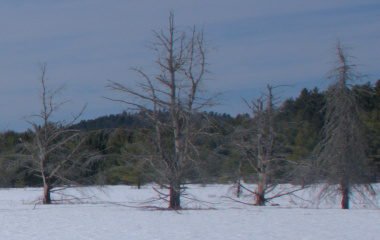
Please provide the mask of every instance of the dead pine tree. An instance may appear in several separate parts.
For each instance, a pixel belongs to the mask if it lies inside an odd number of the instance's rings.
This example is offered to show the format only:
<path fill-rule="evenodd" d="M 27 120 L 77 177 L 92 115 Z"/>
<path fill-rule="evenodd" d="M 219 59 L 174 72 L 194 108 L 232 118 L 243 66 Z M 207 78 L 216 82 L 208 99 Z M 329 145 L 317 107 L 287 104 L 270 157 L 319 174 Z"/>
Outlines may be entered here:
<path fill-rule="evenodd" d="M 202 29 L 197 31 L 196 27 L 180 28 L 174 25 L 174 15 L 170 11 L 168 30 L 153 31 L 153 40 L 149 48 L 156 54 L 155 63 L 158 69 L 158 73 L 151 75 L 140 69 L 132 68 L 142 78 L 142 82 L 133 88 L 109 80 L 108 89 L 125 93 L 127 97 L 133 97 L 138 100 L 133 101 L 129 100 L 108 98 L 110 100 L 121 102 L 129 105 L 132 109 L 136 109 L 143 113 L 144 121 L 148 123 L 150 133 L 147 134 L 149 148 L 145 146 L 143 154 L 137 158 L 147 161 L 154 173 L 155 181 L 169 190 L 169 209 L 181 209 L 181 195 L 183 190 L 181 186 L 184 182 L 186 173 L 194 169 L 198 152 L 193 140 L 202 134 L 207 124 L 199 124 L 201 114 L 199 112 L 202 108 L 212 106 L 215 102 L 215 97 L 207 97 L 202 85 L 205 80 L 206 68 L 207 46 Z"/>
<path fill-rule="evenodd" d="M 317 157 L 316 164 L 318 174 L 324 186 L 319 197 L 324 197 L 341 195 L 341 209 L 349 209 L 350 197 L 353 190 L 359 190 L 363 195 L 365 191 L 370 194 L 374 193 L 373 189 L 370 183 L 370 175 L 368 150 L 368 146 L 366 141 L 364 125 L 360 117 L 362 113 L 351 89 L 352 84 L 364 77 L 356 72 L 357 65 L 352 63 L 352 58 L 348 53 L 348 48 L 345 47 L 338 41 L 336 48 L 336 60 L 335 67 L 329 72 L 327 77 L 331 82 L 326 93 L 325 120 L 325 124 L 323 130 L 323 140 L 320 142 L 315 151 Z"/>
<path fill-rule="evenodd" d="M 82 148 L 85 138 L 79 130 L 71 129 L 72 122 L 65 124 L 65 121 L 53 121 L 53 114 L 68 101 L 63 101 L 59 103 L 55 103 L 54 98 L 61 92 L 62 88 L 52 89 L 46 85 L 46 63 L 41 66 L 41 76 L 40 81 L 42 89 L 41 99 L 42 109 L 40 113 L 32 115 L 25 120 L 31 125 L 31 130 L 28 139 L 20 139 L 21 142 L 18 147 L 18 154 L 12 164 L 17 168 L 24 168 L 30 174 L 41 177 L 43 188 L 43 204 L 52 204 L 52 199 L 51 194 L 55 188 L 63 188 L 70 186 L 78 185 L 78 179 L 82 179 L 84 174 L 89 170 L 89 162 L 92 155 Z M 82 113 L 84 109 L 73 119 L 74 122 Z"/>
<path fill-rule="evenodd" d="M 257 103 L 252 102 L 251 108 L 253 116 L 253 118 L 256 118 L 257 129 L 257 145 L 256 160 L 257 162 L 255 170 L 256 170 L 258 175 L 257 180 L 257 189 L 255 193 L 256 197 L 255 205 L 261 206 L 265 205 L 265 193 L 268 188 L 270 173 L 274 167 L 270 166 L 275 164 L 274 143 L 275 134 L 274 117 L 274 97 L 272 91 L 272 87 L 267 85 L 268 92 L 265 110 L 263 106 L 264 102 L 260 99 L 255 102 Z"/>
<path fill-rule="evenodd" d="M 242 160 L 246 162 L 253 172 L 254 180 L 257 185 L 256 189 L 252 190 L 243 186 L 244 189 L 250 192 L 254 195 L 255 199 L 254 205 L 259 206 L 263 206 L 269 201 L 273 199 L 284 195 L 291 194 L 303 188 L 303 186 L 296 186 L 292 188 L 282 190 L 278 193 L 274 193 L 269 197 L 266 195 L 273 192 L 280 183 L 286 182 L 289 175 L 285 170 L 289 167 L 284 150 L 286 139 L 281 133 L 278 120 L 276 116 L 280 108 L 277 105 L 278 98 L 273 92 L 275 87 L 267 85 L 267 93 L 255 100 L 250 102 L 244 100 L 251 111 L 252 117 L 248 118 L 245 124 L 241 127 L 237 128 L 234 134 L 234 143 L 237 153 L 241 156 Z"/>

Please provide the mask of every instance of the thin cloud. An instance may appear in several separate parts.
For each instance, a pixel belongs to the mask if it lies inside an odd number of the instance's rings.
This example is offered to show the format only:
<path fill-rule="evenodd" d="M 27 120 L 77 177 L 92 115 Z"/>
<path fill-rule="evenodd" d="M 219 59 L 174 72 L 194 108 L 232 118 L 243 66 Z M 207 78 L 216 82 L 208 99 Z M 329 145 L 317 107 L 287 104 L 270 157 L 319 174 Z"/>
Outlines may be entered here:
<path fill-rule="evenodd" d="M 330 67 L 331 55 L 329 51 L 337 38 L 354 47 L 352 54 L 358 58 L 358 63 L 365 65 L 364 70 L 372 76 L 371 82 L 380 78 L 380 59 L 378 58 L 380 37 L 380 5 L 377 0 L 358 1 L 354 0 L 324 0 L 318 1 L 306 0 L 287 1 L 279 0 L 257 1 L 230 0 L 206 1 L 179 1 L 175 0 L 155 1 L 90 0 L 48 1 L 38 0 L 34 1 L 13 1 L 3 2 L 0 11 L 0 34 L 0 74 L 1 80 L 0 103 L 0 127 L 21 131 L 29 127 L 21 118 L 38 111 L 39 77 L 37 63 L 41 61 L 48 63 L 47 74 L 51 85 L 66 84 L 65 98 L 73 100 L 73 105 L 67 105 L 57 117 L 63 117 L 75 111 L 78 106 L 89 103 L 83 118 L 91 118 L 121 111 L 126 107 L 105 100 L 100 97 L 110 94 L 104 87 L 108 79 L 132 85 L 138 80 L 137 76 L 128 69 L 132 66 L 148 68 L 152 67 L 154 56 L 145 46 L 152 38 L 151 29 L 166 28 L 169 10 L 174 10 L 176 23 L 181 26 L 196 24 L 200 27 L 204 27 L 206 34 L 216 48 L 210 55 L 208 60 L 212 74 L 209 78 L 216 79 L 207 83 L 210 89 L 231 90 L 225 97 L 230 106 L 226 107 L 221 106 L 217 110 L 234 114 L 244 110 L 244 103 L 239 101 L 241 95 L 249 96 L 249 91 L 254 91 L 268 84 L 293 84 L 298 86 L 289 90 L 294 96 L 304 87 L 310 87 L 314 81 L 316 86 L 321 87 L 321 79 Z"/>

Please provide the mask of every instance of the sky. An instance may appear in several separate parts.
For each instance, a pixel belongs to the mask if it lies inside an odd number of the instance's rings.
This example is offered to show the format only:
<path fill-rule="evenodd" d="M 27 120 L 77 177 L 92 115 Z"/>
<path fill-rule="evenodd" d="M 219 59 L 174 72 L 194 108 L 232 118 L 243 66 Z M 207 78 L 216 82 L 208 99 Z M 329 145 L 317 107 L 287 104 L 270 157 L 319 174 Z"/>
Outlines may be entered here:
<path fill-rule="evenodd" d="M 280 90 L 283 98 L 296 97 L 304 87 L 310 89 L 317 87 L 322 90 L 327 86 L 326 73 L 332 68 L 334 61 L 333 49 L 338 39 L 346 46 L 351 48 L 350 52 L 358 66 L 358 71 L 369 76 L 364 82 L 380 80 L 380 2 L 376 0 L 260 0 L 191 0 L 149 0 L 143 1 L 105 0 L 36 0 L 32 1 L 20 0 L 10 1 L 0 0 L 0 98 L 0 129 L 22 131 L 30 127 L 27 121 L 31 115 L 41 113 L 40 63 L 47 63 L 47 84 L 53 88 L 65 85 L 64 91 L 57 97 L 57 101 L 71 100 L 54 115 L 56 120 L 68 119 L 87 104 L 81 119 L 91 119 L 105 115 L 119 113 L 129 107 L 124 105 L 106 100 L 102 97 L 124 97 L 105 89 L 108 79 L 133 87 L 140 79 L 130 68 L 152 68 L 156 56 L 146 46 L 153 38 L 151 30 L 165 29 L 168 25 L 169 10 L 174 12 L 176 26 L 196 26 L 203 28 L 212 49 L 207 60 L 211 74 L 206 87 L 211 92 L 224 92 L 221 104 L 211 110 L 234 115 L 250 111 L 241 98 L 254 99 L 263 91 L 266 85 L 287 85 Z"/>

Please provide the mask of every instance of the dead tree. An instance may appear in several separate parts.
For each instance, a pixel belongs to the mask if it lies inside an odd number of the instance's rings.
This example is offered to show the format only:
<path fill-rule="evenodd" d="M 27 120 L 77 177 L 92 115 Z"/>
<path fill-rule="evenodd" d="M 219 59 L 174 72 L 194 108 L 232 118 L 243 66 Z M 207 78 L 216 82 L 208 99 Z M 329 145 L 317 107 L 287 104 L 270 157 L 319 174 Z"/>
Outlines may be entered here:
<path fill-rule="evenodd" d="M 143 82 L 132 88 L 116 82 L 110 81 L 108 85 L 108 89 L 119 91 L 138 99 L 140 102 L 108 98 L 112 100 L 122 102 L 144 113 L 144 121 L 148 122 L 152 131 L 149 136 L 151 147 L 145 149 L 144 156 L 139 156 L 146 160 L 154 171 L 156 180 L 165 184 L 169 191 L 169 209 L 181 209 L 180 199 L 182 190 L 181 188 L 186 172 L 190 170 L 197 156 L 197 147 L 192 140 L 202 134 L 205 124 L 199 124 L 199 109 L 210 106 L 214 103 L 214 97 L 208 97 L 201 94 L 205 93 L 202 85 L 205 80 L 207 47 L 202 30 L 198 31 L 196 27 L 181 29 L 175 26 L 173 13 L 171 12 L 169 18 L 169 30 L 153 31 L 154 39 L 150 46 L 156 56 L 155 63 L 160 72 L 152 76 L 140 69 L 132 68 L 142 77 Z"/>
<path fill-rule="evenodd" d="M 276 103 L 278 99 L 273 92 L 274 87 L 267 85 L 268 92 L 257 99 L 250 102 L 244 101 L 250 109 L 252 114 L 252 118 L 248 118 L 246 123 L 241 127 L 236 129 L 234 145 L 235 145 L 238 153 L 241 157 L 243 161 L 247 162 L 253 172 L 254 180 L 257 184 L 256 190 L 250 190 L 244 187 L 242 187 L 255 195 L 255 206 L 264 206 L 270 200 L 288 194 L 290 194 L 303 188 L 303 186 L 299 186 L 291 189 L 284 190 L 267 198 L 267 194 L 273 192 L 279 183 L 289 181 L 289 175 L 285 170 L 290 167 L 284 151 L 286 140 L 284 136 L 280 132 L 278 119 L 275 119 L 279 109 Z"/>
<path fill-rule="evenodd" d="M 52 199 L 51 194 L 54 188 L 76 185 L 81 182 L 84 175 L 89 169 L 89 164 L 92 158 L 91 154 L 82 148 L 85 138 L 79 130 L 69 128 L 75 120 L 81 115 L 84 109 L 69 123 L 62 121 L 53 121 L 53 114 L 68 101 L 64 101 L 56 104 L 53 99 L 62 91 L 62 86 L 55 90 L 49 88 L 46 84 L 45 78 L 46 72 L 46 63 L 41 66 L 41 76 L 40 80 L 42 89 L 41 99 L 42 109 L 39 114 L 35 114 L 27 118 L 27 122 L 31 125 L 31 133 L 29 139 L 20 139 L 20 143 L 17 156 L 18 161 L 14 161 L 14 166 L 22 168 L 26 168 L 29 173 L 41 177 L 44 191 L 43 194 L 43 204 L 52 204 Z"/>
<path fill-rule="evenodd" d="M 317 147 L 315 152 L 317 157 L 316 168 L 319 176 L 324 186 L 320 196 L 334 195 L 341 194 L 342 198 L 341 203 L 341 209 L 349 209 L 350 197 L 352 190 L 366 190 L 370 193 L 374 193 L 373 189 L 370 183 L 370 175 L 368 150 L 368 146 L 366 141 L 364 125 L 360 117 L 362 113 L 351 89 L 352 84 L 361 79 L 363 75 L 358 74 L 356 70 L 357 66 L 351 62 L 351 58 L 347 51 L 348 49 L 338 42 L 336 48 L 336 66 L 329 72 L 327 77 L 331 82 L 326 93 L 325 120 L 325 124 L 323 130 L 323 139 Z"/>

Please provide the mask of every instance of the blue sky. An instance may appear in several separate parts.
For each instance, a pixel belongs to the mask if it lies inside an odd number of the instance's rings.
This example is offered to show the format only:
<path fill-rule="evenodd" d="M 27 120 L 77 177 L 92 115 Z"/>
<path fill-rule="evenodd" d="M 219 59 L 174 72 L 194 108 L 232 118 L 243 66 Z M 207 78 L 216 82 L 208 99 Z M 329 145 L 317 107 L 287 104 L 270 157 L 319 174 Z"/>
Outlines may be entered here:
<path fill-rule="evenodd" d="M 127 107 L 104 100 L 102 96 L 115 95 L 104 88 L 108 80 L 118 81 L 131 86 L 140 79 L 128 69 L 135 67 L 152 68 L 154 56 L 145 46 L 152 38 L 151 30 L 158 30 L 167 26 L 169 10 L 174 10 L 176 25 L 196 25 L 203 27 L 208 38 L 215 48 L 208 57 L 213 80 L 206 86 L 212 91 L 225 91 L 223 104 L 213 110 L 234 114 L 248 112 L 240 97 L 250 99 L 258 96 L 266 84 L 277 85 L 293 85 L 284 89 L 283 97 L 297 96 L 303 87 L 312 88 L 316 86 L 323 90 L 328 83 L 324 77 L 334 61 L 332 50 L 338 38 L 347 46 L 352 47 L 351 54 L 356 57 L 355 62 L 361 65 L 358 70 L 371 76 L 365 81 L 375 81 L 380 78 L 380 2 L 376 0 L 291 0 L 244 1 L 240 0 L 187 1 L 171 0 L 124 1 L 120 0 L 76 0 L 58 1 L 38 0 L 30 1 L 20 0 L 10 1 L 0 0 L 0 82 L 0 130 L 14 129 L 21 132 L 29 127 L 23 118 L 41 110 L 38 62 L 47 62 L 48 83 L 52 86 L 67 85 L 60 99 L 71 99 L 71 103 L 67 104 L 55 115 L 56 119 L 63 119 L 78 111 L 85 103 L 89 104 L 82 118 L 87 119 L 120 112 Z"/>

